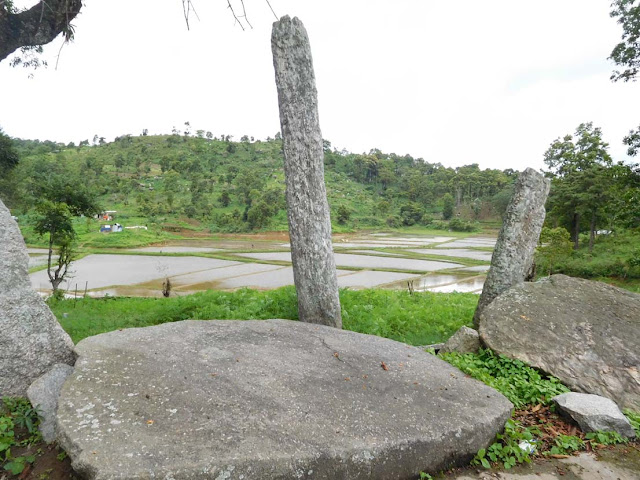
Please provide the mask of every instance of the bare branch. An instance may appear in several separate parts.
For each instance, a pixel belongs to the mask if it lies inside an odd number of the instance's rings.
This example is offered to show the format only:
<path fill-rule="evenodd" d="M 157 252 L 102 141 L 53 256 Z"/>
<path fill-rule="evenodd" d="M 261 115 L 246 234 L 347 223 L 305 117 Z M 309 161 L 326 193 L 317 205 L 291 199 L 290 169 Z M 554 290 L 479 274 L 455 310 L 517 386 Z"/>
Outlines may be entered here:
<path fill-rule="evenodd" d="M 243 15 L 242 16 L 245 20 L 251 29 L 253 29 L 252 25 L 251 24 L 248 19 L 246 12 L 245 6 L 244 4 L 244 0 L 240 0 L 242 7 L 243 11 Z"/>
<path fill-rule="evenodd" d="M 270 0 L 265 0 L 271 11 L 276 19 L 277 21 L 279 18 L 276 14 L 269 1 Z"/>
<path fill-rule="evenodd" d="M 200 21 L 199 17 L 191 0 L 182 0 L 183 6 L 183 11 L 188 31 L 190 29 L 189 20 L 189 16 L 192 9 L 194 11 L 193 12 L 197 19 Z"/>
<path fill-rule="evenodd" d="M 228 4 L 228 8 L 230 9 L 235 20 L 240 26 L 244 32 L 245 29 L 235 12 L 232 5 L 230 0 L 227 0 Z"/>

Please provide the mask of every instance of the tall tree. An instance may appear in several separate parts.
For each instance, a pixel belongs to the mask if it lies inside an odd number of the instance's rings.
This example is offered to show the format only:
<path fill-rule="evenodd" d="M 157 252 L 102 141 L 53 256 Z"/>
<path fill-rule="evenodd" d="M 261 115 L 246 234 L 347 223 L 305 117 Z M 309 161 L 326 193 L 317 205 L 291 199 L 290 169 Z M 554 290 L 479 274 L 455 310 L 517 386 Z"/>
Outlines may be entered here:
<path fill-rule="evenodd" d="M 596 226 L 604 207 L 610 198 L 612 181 L 612 160 L 607 150 L 609 145 L 602 140 L 602 131 L 590 122 L 579 125 L 574 135 L 567 135 L 561 139 L 556 139 L 545 153 L 544 161 L 549 169 L 548 175 L 553 177 L 553 187 L 550 202 L 552 215 L 570 215 L 575 249 L 577 248 L 582 216 L 586 216 L 589 222 L 590 239 L 589 250 L 593 247 Z"/>
<path fill-rule="evenodd" d="M 611 17 L 616 19 L 623 29 L 621 41 L 614 48 L 609 58 L 618 66 L 623 70 L 615 70 L 611 76 L 611 80 L 615 82 L 621 80 L 625 82 L 630 81 L 635 81 L 640 70 L 640 2 L 637 0 L 614 0 L 612 4 Z M 628 155 L 635 156 L 640 146 L 640 126 L 635 130 L 631 130 L 628 136 L 624 138 L 624 142 L 628 147 Z"/>
<path fill-rule="evenodd" d="M 635 81 L 640 69 L 640 3 L 636 0 L 614 0 L 610 14 L 611 18 L 616 18 L 618 23 L 622 26 L 623 31 L 621 41 L 614 48 L 609 58 L 614 61 L 617 66 L 622 67 L 622 70 L 615 70 L 610 78 L 614 81 Z"/>

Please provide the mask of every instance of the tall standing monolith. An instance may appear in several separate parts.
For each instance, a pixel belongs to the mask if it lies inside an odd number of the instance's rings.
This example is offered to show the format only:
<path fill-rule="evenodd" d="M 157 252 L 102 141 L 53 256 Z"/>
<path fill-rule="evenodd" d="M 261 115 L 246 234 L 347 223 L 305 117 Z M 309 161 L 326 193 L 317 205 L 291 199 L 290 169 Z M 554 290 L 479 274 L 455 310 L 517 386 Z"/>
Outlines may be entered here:
<path fill-rule="evenodd" d="M 26 396 L 28 388 L 32 382 L 45 373 L 55 364 L 62 363 L 73 365 L 76 357 L 72 340 L 62 328 L 51 311 L 39 295 L 32 288 L 28 273 L 28 265 L 29 259 L 26 247 L 18 226 L 0 200 L 0 396 Z"/>
<path fill-rule="evenodd" d="M 546 214 L 544 206 L 549 192 L 550 182 L 541 174 L 530 168 L 519 174 L 515 186 L 514 193 L 507 208 L 504 219 L 494 251 L 489 271 L 474 316 L 474 326 L 478 328 L 480 312 L 499 295 L 514 285 L 523 282 L 533 267 L 534 255 Z"/>
<path fill-rule="evenodd" d="M 272 48 L 279 105 L 281 129 L 283 141 L 287 207 L 294 278 L 298 298 L 299 318 L 303 322 L 316 323 L 341 328 L 342 324 L 335 263 L 332 246 L 330 214 L 324 178 L 324 161 L 323 144 L 319 121 L 316 85 L 309 39 L 303 24 L 299 19 L 285 16 L 273 24 L 272 39 Z"/>

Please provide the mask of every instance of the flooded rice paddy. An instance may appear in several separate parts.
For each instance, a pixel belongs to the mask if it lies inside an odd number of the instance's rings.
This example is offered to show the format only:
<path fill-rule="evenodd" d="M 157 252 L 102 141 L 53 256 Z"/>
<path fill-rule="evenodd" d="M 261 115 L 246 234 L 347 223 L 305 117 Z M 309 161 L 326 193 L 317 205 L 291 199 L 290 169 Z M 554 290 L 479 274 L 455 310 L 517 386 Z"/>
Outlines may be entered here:
<path fill-rule="evenodd" d="M 69 293 L 83 295 L 85 290 L 91 295 L 161 296 L 161 286 L 166 277 L 171 280 L 173 294 L 182 295 L 210 289 L 233 290 L 245 287 L 264 290 L 293 284 L 293 274 L 288 243 L 281 238 L 244 237 L 215 240 L 182 241 L 131 250 L 118 254 L 92 254 L 74 262 L 71 267 L 72 274 L 62 287 Z M 334 244 L 338 283 L 341 288 L 389 288 L 439 292 L 481 292 L 496 239 L 487 237 L 471 237 L 460 239 L 442 236 L 394 236 L 386 234 L 342 235 L 334 239 Z M 31 274 L 32 286 L 45 293 L 51 289 L 45 269 Z M 46 250 L 30 249 L 30 267 L 46 263 Z"/>

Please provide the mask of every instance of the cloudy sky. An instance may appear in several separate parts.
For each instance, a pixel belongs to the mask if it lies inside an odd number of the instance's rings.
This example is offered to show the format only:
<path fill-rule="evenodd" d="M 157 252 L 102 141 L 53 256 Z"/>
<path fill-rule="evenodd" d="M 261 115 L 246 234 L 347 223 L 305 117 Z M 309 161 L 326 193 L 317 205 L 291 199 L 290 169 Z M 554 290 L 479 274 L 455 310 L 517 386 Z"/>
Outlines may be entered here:
<path fill-rule="evenodd" d="M 543 152 L 554 139 L 572 131 L 582 122 L 591 121 L 602 128 L 614 159 L 625 160 L 622 137 L 639 123 L 640 84 L 614 84 L 608 79 L 614 66 L 606 59 L 620 38 L 620 27 L 608 16 L 609 0 L 478 1 L 474 0 L 269 0 L 276 13 L 300 17 L 309 32 L 315 64 L 323 136 L 338 148 L 360 153 L 374 149 L 419 157 L 453 167 L 477 162 L 483 168 L 541 168 Z M 54 67 L 62 43 L 59 39 L 44 50 L 50 67 L 33 72 L 0 63 L 0 84 L 3 90 L 0 106 L 0 125 L 9 136 L 78 142 L 98 134 L 110 140 L 121 134 L 168 133 L 188 120 L 193 128 L 220 134 L 265 138 L 279 131 L 278 107 L 270 47 L 271 24 L 275 20 L 265 0 L 244 0 L 252 29 L 241 30 L 223 0 L 193 0 L 199 19 L 191 14 L 189 31 L 185 25 L 181 0 L 88 0 L 76 22 L 76 41 L 61 49 L 57 71 Z"/>

